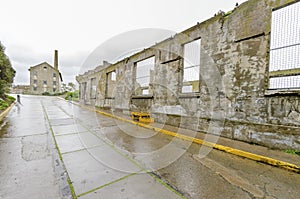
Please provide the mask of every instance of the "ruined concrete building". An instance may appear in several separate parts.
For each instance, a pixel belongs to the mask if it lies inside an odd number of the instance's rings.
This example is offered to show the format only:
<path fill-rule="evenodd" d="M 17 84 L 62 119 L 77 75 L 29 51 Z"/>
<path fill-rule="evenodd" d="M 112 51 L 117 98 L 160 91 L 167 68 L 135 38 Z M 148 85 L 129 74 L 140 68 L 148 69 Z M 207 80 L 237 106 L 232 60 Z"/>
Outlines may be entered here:
<path fill-rule="evenodd" d="M 56 93 L 60 93 L 60 87 L 62 80 L 62 76 L 58 69 L 58 52 L 59 51 L 55 50 L 54 63 L 54 67 L 53 67 L 49 64 L 46 62 L 41 63 L 35 66 L 31 66 L 29 69 L 30 73 L 30 87 L 29 92 L 33 94 L 42 94 L 47 92 L 48 93 L 52 94 Z"/>
<path fill-rule="evenodd" d="M 180 33 L 116 63 L 106 64 L 76 77 L 80 85 L 80 97 L 82 102 L 115 111 L 120 111 L 127 114 L 132 111 L 149 112 L 156 122 L 186 128 L 274 148 L 285 149 L 289 148 L 300 149 L 300 5 L 300 1 L 282 0 L 249 0 L 227 13 L 220 12 L 215 16 Z"/>

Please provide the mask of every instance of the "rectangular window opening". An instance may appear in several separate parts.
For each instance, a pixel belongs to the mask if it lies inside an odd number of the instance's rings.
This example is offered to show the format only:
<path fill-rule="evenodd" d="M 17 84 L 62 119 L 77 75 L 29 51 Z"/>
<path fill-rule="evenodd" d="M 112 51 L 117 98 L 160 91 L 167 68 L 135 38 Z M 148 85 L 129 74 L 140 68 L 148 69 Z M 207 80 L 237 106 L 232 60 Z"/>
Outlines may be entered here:
<path fill-rule="evenodd" d="M 200 57 L 201 39 L 198 39 L 191 42 L 184 44 L 183 49 L 183 58 L 184 56 L 183 63 L 183 69 L 182 88 L 182 93 L 192 93 L 199 92 L 200 69 Z"/>
<path fill-rule="evenodd" d="M 155 57 L 156 56 L 152 56 L 152 57 L 146 59 L 138 62 L 136 64 L 136 69 L 135 88 L 135 95 L 151 95 L 152 93 L 150 85 L 153 81 L 154 75 Z"/>
<path fill-rule="evenodd" d="M 300 83 L 299 79 L 300 75 L 300 2 L 292 4 L 273 11 L 272 13 L 271 26 L 271 39 L 270 46 L 269 69 L 269 89 L 300 89 Z"/>
<path fill-rule="evenodd" d="M 114 71 L 110 71 L 112 72 L 108 72 L 106 75 L 106 98 L 113 98 L 114 96 L 114 91 L 116 83 L 116 72 Z"/>
<path fill-rule="evenodd" d="M 96 78 L 92 78 L 91 80 L 91 84 L 90 97 L 91 99 L 95 99 L 96 97 Z"/>

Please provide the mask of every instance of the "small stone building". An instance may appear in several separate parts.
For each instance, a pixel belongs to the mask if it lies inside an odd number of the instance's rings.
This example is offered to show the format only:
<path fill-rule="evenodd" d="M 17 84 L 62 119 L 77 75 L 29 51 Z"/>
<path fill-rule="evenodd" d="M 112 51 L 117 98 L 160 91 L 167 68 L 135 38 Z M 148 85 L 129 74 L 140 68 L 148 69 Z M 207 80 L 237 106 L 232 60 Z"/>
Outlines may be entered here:
<path fill-rule="evenodd" d="M 60 93 L 60 89 L 62 80 L 62 76 L 58 69 L 58 54 L 56 50 L 55 49 L 54 67 L 53 67 L 49 64 L 46 62 L 41 63 L 35 66 L 30 67 L 29 72 L 30 70 L 30 93 L 33 94 L 37 94 L 39 95 L 47 92 L 51 94 Z"/>
<path fill-rule="evenodd" d="M 30 92 L 30 86 L 28 85 L 14 85 L 16 86 L 12 86 L 10 89 L 10 93 L 15 94 L 29 94 Z"/>
<path fill-rule="evenodd" d="M 77 80 L 80 86 L 80 96 L 82 102 L 104 108 L 122 112 L 128 114 L 132 111 L 149 112 L 156 122 L 194 130 L 210 134 L 281 149 L 300 149 L 300 5 L 300 1 L 284 0 L 249 0 L 227 13 L 219 12 L 213 17 L 129 57 L 110 65 L 103 65 L 94 70 L 78 76 Z"/>

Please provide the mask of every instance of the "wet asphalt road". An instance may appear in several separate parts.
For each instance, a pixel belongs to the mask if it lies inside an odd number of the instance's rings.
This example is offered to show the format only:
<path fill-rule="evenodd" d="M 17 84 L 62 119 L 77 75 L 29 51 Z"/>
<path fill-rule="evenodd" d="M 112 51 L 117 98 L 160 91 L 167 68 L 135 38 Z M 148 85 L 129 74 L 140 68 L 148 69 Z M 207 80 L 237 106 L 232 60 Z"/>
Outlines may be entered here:
<path fill-rule="evenodd" d="M 234 198 L 300 198 L 300 175 L 221 152 L 213 150 L 204 158 L 199 158 L 198 154 L 201 146 L 177 139 L 107 117 L 85 109 L 55 97 L 21 96 L 22 104 L 14 107 L 6 119 L 1 124 L 0 137 L 0 199 L 13 198 L 72 198 L 72 194 L 79 198 Z"/>

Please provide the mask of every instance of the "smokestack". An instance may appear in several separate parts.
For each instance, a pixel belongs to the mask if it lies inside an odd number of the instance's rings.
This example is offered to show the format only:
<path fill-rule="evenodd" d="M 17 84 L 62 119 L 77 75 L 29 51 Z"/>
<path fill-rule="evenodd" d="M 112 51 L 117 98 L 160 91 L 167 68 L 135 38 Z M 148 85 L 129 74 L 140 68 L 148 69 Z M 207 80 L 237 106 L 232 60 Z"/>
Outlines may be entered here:
<path fill-rule="evenodd" d="M 57 70 L 58 70 L 58 50 L 55 50 L 54 61 L 54 69 Z"/>

